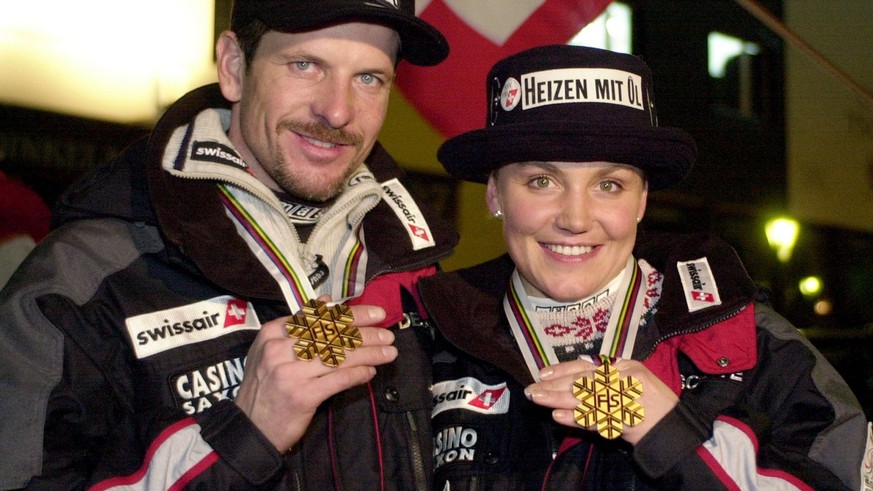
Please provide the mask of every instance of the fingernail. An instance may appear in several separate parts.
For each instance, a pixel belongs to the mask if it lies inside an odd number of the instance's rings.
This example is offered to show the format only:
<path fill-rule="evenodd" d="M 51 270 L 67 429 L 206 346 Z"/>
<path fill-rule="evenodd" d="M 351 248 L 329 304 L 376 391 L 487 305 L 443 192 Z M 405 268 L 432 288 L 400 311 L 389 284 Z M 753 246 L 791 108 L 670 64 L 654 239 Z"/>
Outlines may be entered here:
<path fill-rule="evenodd" d="M 392 359 L 396 358 L 399 354 L 397 348 L 393 346 L 384 346 L 382 349 L 383 353 L 386 357 L 390 357 Z"/>
<path fill-rule="evenodd" d="M 367 315 L 371 318 L 373 322 L 377 322 L 383 320 L 386 314 L 383 308 L 378 306 L 368 305 L 367 308 Z"/>
<path fill-rule="evenodd" d="M 554 369 L 548 367 L 543 369 L 540 372 L 540 378 L 543 379 L 547 379 L 551 377 L 554 373 Z"/>
<path fill-rule="evenodd" d="M 543 396 L 543 393 L 539 391 L 535 390 L 525 389 L 525 394 L 528 399 L 532 401 Z"/>
<path fill-rule="evenodd" d="M 378 329 L 378 335 L 380 343 L 387 344 L 393 343 L 395 337 L 393 333 L 386 329 Z"/>

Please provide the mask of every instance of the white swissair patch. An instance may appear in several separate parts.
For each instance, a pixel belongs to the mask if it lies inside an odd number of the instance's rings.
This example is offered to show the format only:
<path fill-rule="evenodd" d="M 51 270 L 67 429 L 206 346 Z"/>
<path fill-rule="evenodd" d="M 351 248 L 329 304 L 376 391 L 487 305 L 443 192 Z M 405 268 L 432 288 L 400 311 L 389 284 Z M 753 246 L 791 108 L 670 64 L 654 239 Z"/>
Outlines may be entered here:
<path fill-rule="evenodd" d="M 710 307 L 720 305 L 721 301 L 716 283 L 706 257 L 695 260 L 677 263 L 678 272 L 682 283 L 689 312 L 695 312 Z"/>
<path fill-rule="evenodd" d="M 383 191 L 383 198 L 391 207 L 408 232 L 414 251 L 435 246 L 436 244 L 430 229 L 420 210 L 405 187 L 404 187 L 397 178 L 381 183 Z"/>
<path fill-rule="evenodd" d="M 459 379 L 446 381 L 434 384 L 432 388 L 433 398 L 433 405 L 432 418 L 443 411 L 451 409 L 459 409 L 468 410 L 487 415 L 504 414 L 508 412 L 510 397 L 510 393 L 505 383 L 494 385 L 487 385 L 472 377 L 467 377 Z"/>
<path fill-rule="evenodd" d="M 142 359 L 175 348 L 214 339 L 241 330 L 257 330 L 262 326 L 251 304 L 230 296 L 221 296 L 207 300 L 162 311 L 148 313 L 126 319 L 125 323 L 137 358 Z"/>

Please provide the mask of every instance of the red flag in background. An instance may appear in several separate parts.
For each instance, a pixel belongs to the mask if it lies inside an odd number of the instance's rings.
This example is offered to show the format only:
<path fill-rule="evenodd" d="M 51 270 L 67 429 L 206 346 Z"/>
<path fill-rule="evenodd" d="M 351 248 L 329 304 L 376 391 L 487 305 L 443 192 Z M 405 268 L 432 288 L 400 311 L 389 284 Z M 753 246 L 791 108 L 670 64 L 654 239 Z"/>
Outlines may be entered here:
<path fill-rule="evenodd" d="M 485 100 L 485 78 L 493 63 L 507 56 L 534 46 L 566 43 L 586 25 L 602 13 L 613 0 L 431 0 L 418 15 L 443 32 L 450 45 L 450 53 L 447 59 L 435 67 L 418 67 L 405 63 L 400 67 L 397 82 L 399 89 L 424 118 L 446 138 L 483 126 L 486 113 Z"/>

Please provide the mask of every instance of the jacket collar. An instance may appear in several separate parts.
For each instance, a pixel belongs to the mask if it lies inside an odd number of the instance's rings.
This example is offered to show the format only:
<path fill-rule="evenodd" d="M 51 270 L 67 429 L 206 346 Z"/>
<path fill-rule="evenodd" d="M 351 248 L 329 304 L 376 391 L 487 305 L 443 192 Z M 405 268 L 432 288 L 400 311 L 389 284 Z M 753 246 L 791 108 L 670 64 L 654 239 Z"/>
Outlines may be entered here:
<path fill-rule="evenodd" d="M 635 347 L 635 357 L 643 358 L 652 352 L 658 343 L 680 333 L 701 330 L 735 315 L 753 300 L 756 289 L 733 249 L 718 238 L 701 234 L 686 235 L 646 234 L 639 237 L 635 256 L 644 259 L 664 275 L 663 289 L 652 324 L 654 329 L 642 330 Z M 524 384 L 532 383 L 533 379 L 526 369 L 526 365 L 512 338 L 504 315 L 502 302 L 515 266 L 508 255 L 467 269 L 423 279 L 419 285 L 425 306 L 446 340 L 465 352 L 499 367 Z M 689 314 L 676 263 L 700 258 L 707 257 L 721 291 L 722 304 Z"/>
<path fill-rule="evenodd" d="M 261 264 L 252 254 L 226 215 L 214 182 L 175 177 L 161 170 L 161 157 L 173 131 L 193 120 L 200 111 L 207 108 L 231 108 L 231 103 L 223 98 L 216 83 L 193 91 L 184 96 L 168 110 L 158 123 L 149 140 L 146 170 L 149 192 L 157 220 L 167 242 L 192 261 L 201 273 L 224 289 L 242 296 L 277 300 L 282 298 L 278 285 L 271 280 Z M 419 201 L 437 243 L 436 247 L 413 251 L 403 226 L 385 203 L 381 203 L 364 218 L 364 228 L 371 257 L 368 267 L 367 281 L 380 272 L 405 270 L 433 263 L 450 253 L 457 241 L 457 236 L 452 227 L 443 221 Z M 367 160 L 367 165 L 379 183 L 404 174 L 386 151 L 377 143 Z"/>

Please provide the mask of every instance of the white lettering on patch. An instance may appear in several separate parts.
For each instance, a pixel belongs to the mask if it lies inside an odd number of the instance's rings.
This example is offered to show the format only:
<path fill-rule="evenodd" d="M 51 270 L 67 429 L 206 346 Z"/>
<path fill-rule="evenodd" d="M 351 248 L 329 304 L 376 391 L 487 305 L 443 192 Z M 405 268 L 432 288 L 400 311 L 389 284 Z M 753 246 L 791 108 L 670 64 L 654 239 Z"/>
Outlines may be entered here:
<path fill-rule="evenodd" d="M 403 185 L 395 178 L 381 184 L 386 202 L 391 206 L 398 218 L 404 225 L 408 233 L 414 250 L 418 250 L 435 246 L 436 244 L 430 229 L 419 208 Z"/>
<path fill-rule="evenodd" d="M 171 382 L 180 405 L 185 412 L 190 415 L 201 412 L 219 402 L 223 400 L 234 400 L 244 375 L 245 357 L 237 357 L 174 376 Z"/>
<path fill-rule="evenodd" d="M 261 325 L 253 308 L 249 303 L 229 296 L 221 296 L 215 298 L 162 311 L 148 313 L 126 319 L 125 323 L 137 358 L 142 359 L 175 348 L 216 338 L 241 330 L 259 330 Z"/>
<path fill-rule="evenodd" d="M 716 283 L 706 257 L 686 262 L 678 262 L 677 266 L 680 278 L 682 283 L 689 312 L 693 312 L 721 304 L 721 301 Z"/>
<path fill-rule="evenodd" d="M 194 160 L 205 161 L 228 165 L 242 169 L 248 168 L 246 164 L 233 148 L 217 142 L 203 141 L 196 141 L 192 143 L 190 160 Z"/>
<path fill-rule="evenodd" d="M 434 437 L 434 448 L 433 452 L 435 469 L 452 462 L 473 462 L 475 459 L 475 446 L 478 440 L 478 434 L 475 429 L 458 426 L 453 426 L 440 430 Z"/>
<path fill-rule="evenodd" d="M 467 410 L 488 415 L 503 414 L 508 413 L 510 394 L 505 383 L 497 385 L 487 385 L 472 377 L 467 377 L 459 379 L 441 382 L 433 385 L 432 389 L 433 397 L 433 403 L 432 418 L 444 410 L 457 409 Z"/>

